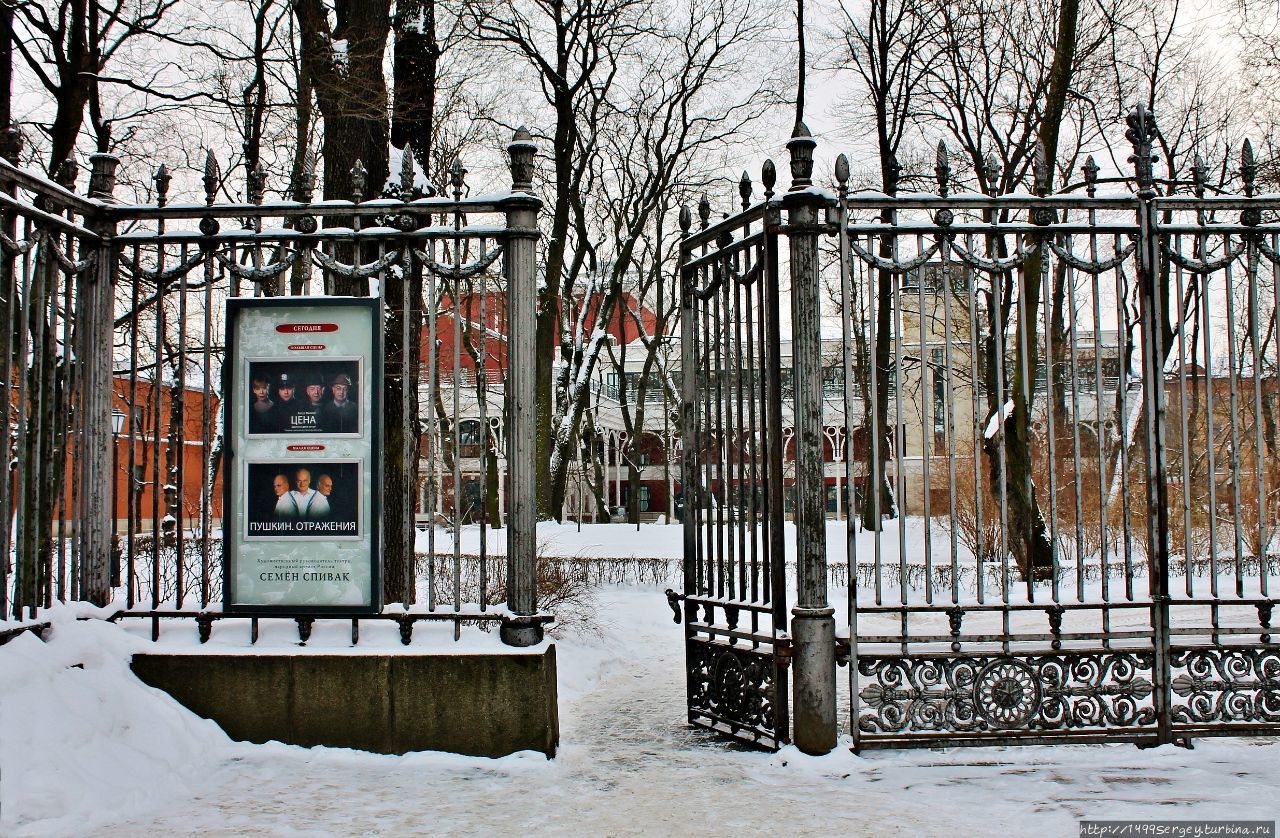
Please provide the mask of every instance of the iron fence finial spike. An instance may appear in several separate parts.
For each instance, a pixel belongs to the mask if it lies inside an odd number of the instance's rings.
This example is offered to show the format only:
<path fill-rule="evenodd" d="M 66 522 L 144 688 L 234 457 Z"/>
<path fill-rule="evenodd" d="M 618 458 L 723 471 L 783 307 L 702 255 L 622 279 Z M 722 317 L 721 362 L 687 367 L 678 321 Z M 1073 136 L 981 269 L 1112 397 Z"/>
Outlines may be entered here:
<path fill-rule="evenodd" d="M 1258 169 L 1251 141 L 1246 137 L 1242 143 L 1241 154 L 1241 165 L 1240 174 L 1247 195 L 1251 197 Z"/>
<path fill-rule="evenodd" d="M 1099 168 L 1093 156 L 1089 155 L 1082 167 L 1082 171 L 1086 182 L 1087 194 L 1091 197 L 1095 196 L 1099 170 Z"/>
<path fill-rule="evenodd" d="M 1203 197 L 1205 192 L 1205 187 L 1207 183 L 1207 167 L 1201 154 L 1198 151 L 1194 156 L 1191 169 L 1193 189 L 1197 197 Z"/>
<path fill-rule="evenodd" d="M 163 204 L 167 199 L 167 195 L 171 181 L 171 176 L 166 165 L 162 162 L 155 171 L 153 175 L 153 181 L 156 190 L 157 202 Z"/>
<path fill-rule="evenodd" d="M 762 183 L 764 187 L 766 199 L 772 197 L 777 175 L 776 172 L 776 167 L 772 159 L 766 159 L 762 167 Z"/>
<path fill-rule="evenodd" d="M 1157 131 L 1154 114 L 1142 102 L 1138 102 L 1126 118 L 1128 126 L 1126 137 L 1133 147 L 1134 153 L 1129 159 L 1135 166 L 1135 176 L 1140 193 L 1154 189 L 1154 174 L 1153 165 L 1157 159 L 1153 151 L 1153 141 L 1157 135 Z"/>
<path fill-rule="evenodd" d="M 750 201 L 753 190 L 753 185 L 748 172 L 744 170 L 739 181 L 739 192 L 743 209 L 745 209 L 750 205 Z"/>
<path fill-rule="evenodd" d="M 315 182 L 315 172 L 316 160 L 313 152 L 307 151 L 302 158 L 298 173 L 298 178 L 294 185 L 294 199 L 300 203 L 308 203 L 312 201 Z"/>
<path fill-rule="evenodd" d="M 219 185 L 219 167 L 212 148 L 206 150 L 206 155 L 203 178 L 202 177 L 205 194 L 206 204 L 212 205 L 215 201 Z"/>
<path fill-rule="evenodd" d="M 1049 180 L 1049 163 L 1046 150 L 1042 140 L 1037 140 L 1033 150 L 1033 173 L 1034 183 L 1037 194 L 1043 195 L 1047 192 Z"/>
<path fill-rule="evenodd" d="M 455 158 L 449 170 L 450 185 L 453 187 L 455 200 L 460 200 L 462 195 L 467 170 L 463 166 L 460 157 Z"/>
<path fill-rule="evenodd" d="M 711 205 L 708 196 L 704 193 L 701 197 L 698 206 L 698 213 L 702 228 L 705 229 L 708 225 L 711 212 Z"/>
<path fill-rule="evenodd" d="M 996 157 L 993 152 L 988 151 L 984 157 L 983 162 L 983 176 L 991 193 L 995 195 L 1002 170 L 1002 166 Z"/>
<path fill-rule="evenodd" d="M 400 174 L 401 200 L 408 200 L 413 187 L 415 168 L 414 158 L 412 148 L 406 143 L 402 155 L 402 162 Z"/>
<path fill-rule="evenodd" d="M 248 175 L 248 197 L 251 203 L 255 204 L 261 204 L 264 197 L 266 177 L 266 171 L 260 162 L 249 170 Z"/>
<path fill-rule="evenodd" d="M 692 214 L 689 206 L 686 204 L 681 206 L 679 214 L 679 223 L 682 233 L 687 236 L 689 234 L 692 223 Z"/>
<path fill-rule="evenodd" d="M 351 172 L 351 186 L 353 199 L 357 204 L 363 199 L 365 190 L 367 183 L 367 172 L 361 159 L 357 158 Z"/>
<path fill-rule="evenodd" d="M 951 168 L 949 164 L 948 151 L 945 142 L 940 139 L 936 145 L 935 166 L 935 173 L 939 188 L 939 194 L 943 197 L 947 197 L 948 193 L 949 180 Z"/>
<path fill-rule="evenodd" d="M 850 177 L 850 166 L 849 161 L 846 155 L 842 153 L 837 157 L 835 168 L 835 176 L 838 183 L 844 188 L 847 184 Z"/>

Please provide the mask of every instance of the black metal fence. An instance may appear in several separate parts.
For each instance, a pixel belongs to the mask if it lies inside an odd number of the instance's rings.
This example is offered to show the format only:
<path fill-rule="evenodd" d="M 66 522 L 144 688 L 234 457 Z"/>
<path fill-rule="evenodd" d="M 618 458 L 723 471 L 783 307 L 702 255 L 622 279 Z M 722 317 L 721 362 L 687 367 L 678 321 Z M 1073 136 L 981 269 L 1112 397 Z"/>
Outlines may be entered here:
<path fill-rule="evenodd" d="M 366 177 L 357 162 L 351 200 L 315 200 L 309 183 L 296 184 L 292 201 L 266 201 L 262 173 L 249 173 L 242 204 L 218 200 L 225 183 L 211 154 L 203 171 L 204 202 L 176 204 L 167 199 L 172 175 L 162 165 L 152 180 L 153 203 L 127 204 L 115 199 L 116 158 L 94 155 L 87 198 L 74 193 L 75 169 L 68 164 L 56 184 L 0 160 L 1 280 L 5 325 L 3 442 L 11 473 L 0 485 L 0 536 L 0 611 L 20 618 L 57 601 L 82 600 L 119 606 L 125 616 L 198 616 L 203 630 L 221 616 L 222 388 L 225 299 L 242 296 L 370 295 L 379 297 L 400 349 L 387 365 L 400 401 L 392 408 L 409 423 L 411 400 L 420 402 L 421 425 L 404 428 L 407 440 L 421 439 L 420 459 L 409 444 L 398 448 L 408 489 L 394 494 L 405 550 L 386 561 L 404 563 L 409 632 L 415 619 L 501 620 L 508 641 L 530 641 L 549 616 L 537 614 L 532 507 L 507 508 L 505 567 L 495 567 L 486 535 L 492 516 L 472 508 L 472 496 L 496 497 L 490 460 L 503 456 L 509 492 L 532 491 L 533 414 L 506 405 L 521 392 L 532 405 L 532 375 L 507 365 L 512 346 L 532 337 L 537 200 L 532 194 L 533 142 L 521 131 L 510 146 L 512 187 L 499 194 L 471 198 L 460 163 L 449 174 L 451 194 L 438 196 L 421 181 L 407 152 L 395 199 L 364 195 Z M 479 529 L 479 560 L 462 556 L 461 531 L 469 525 Z M 478 562 L 478 581 L 464 585 L 464 564 Z M 437 544 L 438 528 L 449 531 L 451 545 Z"/>
<path fill-rule="evenodd" d="M 1139 108 L 1128 119 L 1134 171 L 1103 179 L 1090 158 L 1077 181 L 1049 194 L 1043 160 L 1030 190 L 1006 195 L 964 191 L 940 147 L 936 194 L 852 192 L 843 157 L 828 192 L 810 182 L 814 141 L 802 131 L 791 141 L 793 188 L 686 240 L 685 277 L 709 264 L 728 275 L 752 239 L 746 221 L 765 217 L 789 256 L 795 392 L 779 421 L 794 430 L 796 518 L 797 601 L 791 626 L 796 742 L 815 751 L 834 741 L 834 658 L 822 658 L 820 624 L 830 608 L 821 571 L 828 561 L 849 561 L 848 630 L 833 645 L 850 670 L 850 729 L 857 748 L 1052 741 L 1182 742 L 1192 736 L 1280 730 L 1280 662 L 1271 630 L 1274 576 L 1280 564 L 1280 439 L 1280 337 L 1277 333 L 1277 277 L 1280 273 L 1280 197 L 1256 194 L 1258 169 L 1247 143 L 1241 153 L 1236 195 L 1214 190 L 1199 160 L 1184 183 L 1159 182 L 1152 174 L 1154 119 Z M 699 367 L 699 386 L 685 393 L 686 440 L 721 433 L 716 386 L 747 374 L 685 319 L 685 367 Z M 774 490 L 762 468 L 708 475 L 699 486 L 751 532 L 772 525 L 734 500 Z M 703 582 L 704 544 L 714 543 L 716 515 L 689 523 L 686 593 L 733 598 L 718 563 Z M 723 655 L 751 648 L 756 638 L 733 636 L 724 617 L 704 629 L 686 616 L 687 631 L 715 638 Z M 840 492 L 847 520 L 827 523 L 825 498 L 828 490 Z M 763 555 L 753 539 L 738 537 L 748 565 Z M 828 449 L 837 436 L 848 446 L 839 458 Z M 766 438 L 743 429 L 756 446 Z"/>

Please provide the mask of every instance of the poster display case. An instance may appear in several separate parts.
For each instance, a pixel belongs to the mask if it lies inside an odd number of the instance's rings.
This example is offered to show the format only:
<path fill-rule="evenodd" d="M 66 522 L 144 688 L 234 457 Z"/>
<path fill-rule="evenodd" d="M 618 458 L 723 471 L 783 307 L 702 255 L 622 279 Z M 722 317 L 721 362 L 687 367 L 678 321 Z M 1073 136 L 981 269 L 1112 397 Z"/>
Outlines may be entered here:
<path fill-rule="evenodd" d="M 226 301 L 227 353 L 223 373 L 224 407 L 224 610 L 248 614 L 370 614 L 381 609 L 381 442 L 379 430 L 382 361 L 380 301 L 375 298 L 234 298 Z"/>

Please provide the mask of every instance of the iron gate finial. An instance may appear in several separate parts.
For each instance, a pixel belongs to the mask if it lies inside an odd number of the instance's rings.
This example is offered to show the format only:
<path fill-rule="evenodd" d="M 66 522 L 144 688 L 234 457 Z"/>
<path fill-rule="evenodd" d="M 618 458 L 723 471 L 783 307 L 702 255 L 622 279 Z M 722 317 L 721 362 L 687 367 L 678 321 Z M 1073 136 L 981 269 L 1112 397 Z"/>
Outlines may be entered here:
<path fill-rule="evenodd" d="M 172 178 L 166 165 L 162 162 L 153 174 L 153 182 L 155 186 L 157 205 L 164 206 L 167 202 L 167 197 Z"/>
<path fill-rule="evenodd" d="M 940 139 L 936 147 L 935 168 L 935 174 L 939 188 L 939 195 L 944 198 L 948 196 L 948 188 L 951 169 L 948 159 L 949 155 L 945 142 Z"/>
<path fill-rule="evenodd" d="M 206 149 L 205 164 L 202 179 L 205 195 L 206 205 L 212 205 L 216 199 L 219 183 L 219 172 L 216 158 L 212 149 Z"/>
<path fill-rule="evenodd" d="M 530 192 L 533 188 L 534 165 L 537 148 L 530 133 L 525 126 L 521 126 L 514 132 L 512 140 L 508 147 L 512 177 L 512 191 Z"/>
<path fill-rule="evenodd" d="M 1240 174 L 1246 197 L 1253 197 L 1255 183 L 1258 170 L 1251 142 L 1248 138 L 1245 138 L 1242 145 Z"/>
<path fill-rule="evenodd" d="M 410 199 L 412 193 L 415 170 L 414 158 L 412 148 L 406 143 L 402 153 L 402 157 L 400 175 L 400 180 L 401 200 L 406 201 Z"/>
<path fill-rule="evenodd" d="M 1096 193 L 1096 188 L 1099 172 L 1099 168 L 1093 156 L 1089 155 L 1082 167 L 1082 171 L 1085 179 L 1088 197 L 1093 197 Z"/>
<path fill-rule="evenodd" d="M 800 191 L 812 186 L 813 158 L 816 141 L 803 121 L 798 121 L 793 131 L 792 138 L 787 144 L 787 148 L 790 154 L 790 165 L 792 180 L 790 191 Z"/>
<path fill-rule="evenodd" d="M 359 203 L 363 200 L 367 183 L 367 172 L 361 159 L 357 159 L 350 172 L 352 199 L 354 203 Z"/>
<path fill-rule="evenodd" d="M 1125 119 L 1129 127 L 1125 135 L 1133 146 L 1134 152 L 1128 161 L 1135 164 L 1135 174 L 1139 192 L 1150 192 L 1154 186 L 1154 175 L 1153 166 L 1157 159 L 1153 151 L 1153 141 L 1157 134 L 1154 114 L 1140 101 Z"/>

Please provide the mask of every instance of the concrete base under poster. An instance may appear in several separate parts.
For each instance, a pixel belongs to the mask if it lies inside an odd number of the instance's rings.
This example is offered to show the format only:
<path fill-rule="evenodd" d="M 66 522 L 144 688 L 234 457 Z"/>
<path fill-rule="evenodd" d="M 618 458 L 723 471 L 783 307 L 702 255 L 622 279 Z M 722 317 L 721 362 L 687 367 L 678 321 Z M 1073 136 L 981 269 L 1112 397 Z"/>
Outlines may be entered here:
<path fill-rule="evenodd" d="M 295 745 L 343 747 L 393 755 L 429 749 L 492 758 L 528 749 L 554 756 L 558 743 L 558 722 L 555 647 L 550 644 L 544 651 L 491 654 L 236 654 L 232 653 L 136 654 L 131 662 L 134 673 L 147 684 L 165 691 L 192 711 L 219 724 L 233 739 L 261 743 L 273 740 Z"/>

